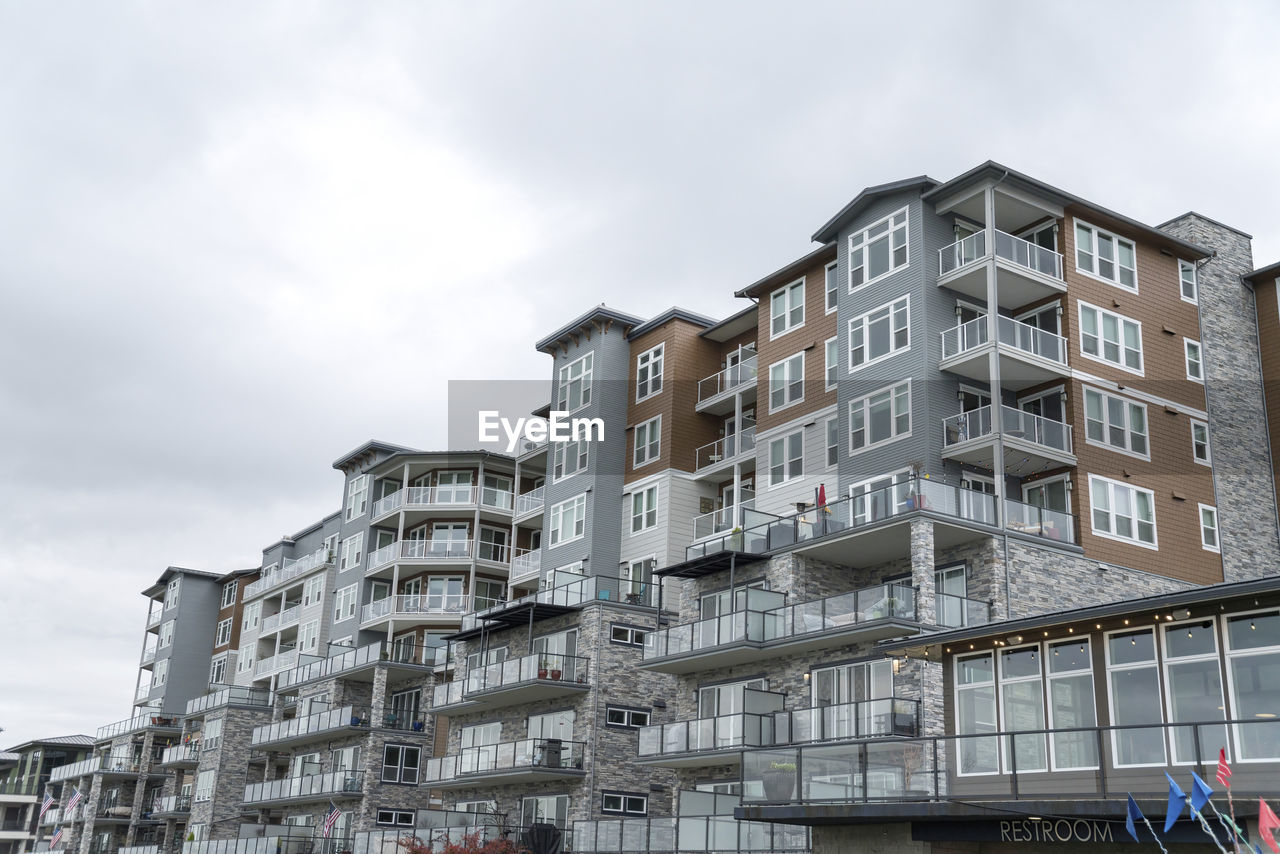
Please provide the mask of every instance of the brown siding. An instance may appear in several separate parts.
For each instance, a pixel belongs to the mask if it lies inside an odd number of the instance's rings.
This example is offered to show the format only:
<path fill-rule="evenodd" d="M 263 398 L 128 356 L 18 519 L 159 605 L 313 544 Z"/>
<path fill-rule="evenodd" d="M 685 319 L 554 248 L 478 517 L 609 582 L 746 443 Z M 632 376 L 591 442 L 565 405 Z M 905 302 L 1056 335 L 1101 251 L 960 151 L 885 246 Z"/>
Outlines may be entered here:
<path fill-rule="evenodd" d="M 213 654 L 218 655 L 226 651 L 238 649 L 240 644 L 240 634 L 242 623 L 242 615 L 244 604 L 244 591 L 247 586 L 260 578 L 258 573 L 252 573 L 235 578 L 228 577 L 221 579 L 218 590 L 219 600 L 221 602 L 222 590 L 226 583 L 234 580 L 238 582 L 235 600 L 231 606 L 220 608 L 215 623 L 215 645 L 213 649 Z M 216 645 L 216 636 L 217 624 L 228 618 L 232 619 L 230 638 L 228 644 Z"/>
<path fill-rule="evenodd" d="M 831 258 L 823 257 L 805 272 L 805 324 L 770 341 L 770 292 L 761 292 L 758 328 L 757 430 L 764 431 L 789 422 L 808 413 L 819 410 L 836 403 L 836 392 L 825 390 L 825 341 L 837 334 L 837 313 L 825 314 L 825 269 Z M 768 406 L 769 366 L 800 351 L 804 351 L 805 391 L 803 402 L 771 414 Z M 786 286 L 801 276 L 778 282 L 778 287 Z"/>

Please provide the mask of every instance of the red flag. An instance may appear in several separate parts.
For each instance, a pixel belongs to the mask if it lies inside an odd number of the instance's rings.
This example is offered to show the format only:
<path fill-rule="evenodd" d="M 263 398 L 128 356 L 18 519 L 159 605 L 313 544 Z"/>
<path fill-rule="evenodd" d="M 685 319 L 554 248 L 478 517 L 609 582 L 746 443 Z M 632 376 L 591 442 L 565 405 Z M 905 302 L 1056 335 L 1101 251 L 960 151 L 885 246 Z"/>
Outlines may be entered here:
<path fill-rule="evenodd" d="M 1267 804 L 1260 797 L 1260 803 L 1258 821 L 1259 834 L 1263 841 L 1275 852 L 1280 853 L 1280 846 L 1273 835 L 1273 831 L 1280 828 L 1280 820 Z"/>
<path fill-rule="evenodd" d="M 1230 788 L 1230 779 L 1232 772 L 1226 758 L 1225 748 L 1220 748 L 1220 753 L 1218 762 L 1216 780 L 1225 788 Z"/>

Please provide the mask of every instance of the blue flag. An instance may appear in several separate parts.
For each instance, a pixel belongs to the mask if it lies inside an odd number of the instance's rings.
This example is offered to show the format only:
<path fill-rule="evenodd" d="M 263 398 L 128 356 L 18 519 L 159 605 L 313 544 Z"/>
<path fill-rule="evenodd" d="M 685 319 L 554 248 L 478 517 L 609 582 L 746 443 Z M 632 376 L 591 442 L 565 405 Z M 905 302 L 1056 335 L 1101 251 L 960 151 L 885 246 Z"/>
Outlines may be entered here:
<path fill-rule="evenodd" d="M 1128 799 L 1126 824 L 1126 828 L 1128 832 L 1133 838 L 1135 842 L 1140 842 L 1136 829 L 1135 821 L 1145 821 L 1145 818 L 1138 807 L 1131 794 L 1129 794 Z"/>
<path fill-rule="evenodd" d="M 1195 812 L 1201 812 L 1203 808 L 1208 802 L 1213 792 L 1198 775 L 1191 771 L 1193 782 L 1191 798 L 1191 809 Z"/>
<path fill-rule="evenodd" d="M 1166 771 L 1166 777 L 1169 783 L 1169 799 L 1164 832 L 1168 833 L 1179 818 L 1186 804 L 1186 795 L 1178 786 L 1171 776 Z"/>

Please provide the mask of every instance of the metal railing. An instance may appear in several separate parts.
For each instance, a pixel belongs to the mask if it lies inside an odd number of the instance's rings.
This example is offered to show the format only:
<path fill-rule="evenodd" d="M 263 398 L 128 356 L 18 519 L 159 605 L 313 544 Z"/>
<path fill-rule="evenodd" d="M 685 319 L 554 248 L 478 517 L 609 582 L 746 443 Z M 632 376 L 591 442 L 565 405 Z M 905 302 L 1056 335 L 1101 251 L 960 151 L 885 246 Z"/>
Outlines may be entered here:
<path fill-rule="evenodd" d="M 17 777 L 0 780 L 0 794 L 15 795 L 35 795 L 43 793 L 44 786 L 38 779 Z"/>
<path fill-rule="evenodd" d="M 351 851 L 353 842 L 352 838 L 331 837 L 327 838 L 320 836 L 314 828 L 304 828 L 302 833 L 287 833 L 287 826 L 277 825 L 260 825 L 263 836 L 242 837 L 218 840 L 188 841 L 182 845 L 182 854 L 340 854 Z"/>
<path fill-rule="evenodd" d="M 920 700 L 904 698 L 883 698 L 780 712 L 775 714 L 773 727 L 776 744 L 795 744 L 839 740 L 893 736 L 919 736 Z"/>
<path fill-rule="evenodd" d="M 178 717 L 168 714 L 144 713 L 131 718 L 101 727 L 97 731 L 96 740 L 100 741 L 151 727 L 180 727 L 181 723 Z"/>
<path fill-rule="evenodd" d="M 706 445 L 700 447 L 695 450 L 695 470 L 718 464 L 742 454 L 752 451 L 755 447 L 755 425 L 753 424 L 735 434 L 724 437 Z"/>
<path fill-rule="evenodd" d="M 407 618 L 427 616 L 459 616 L 470 609 L 471 597 L 466 594 L 399 594 L 365 604 L 361 610 L 361 625 L 375 621 L 392 618 Z"/>
<path fill-rule="evenodd" d="M 375 518 L 395 510 L 440 507 L 466 507 L 476 505 L 480 494 L 480 487 L 473 485 L 450 485 L 448 486 L 408 487 L 383 497 L 373 504 L 372 514 Z M 501 499 L 494 500 L 493 495 L 489 495 L 484 505 L 508 510 L 511 506 L 509 497 L 503 504 Z M 509 492 L 504 493 L 494 490 L 485 491 L 510 496 Z"/>
<path fill-rule="evenodd" d="M 434 655 L 434 648 L 412 643 L 382 642 L 347 650 L 336 655 L 302 664 L 280 675 L 278 681 L 279 690 L 313 680 L 330 677 L 381 661 L 393 662 L 399 664 L 420 665 L 429 664 Z"/>
<path fill-rule="evenodd" d="M 292 625 L 300 619 L 302 604 L 299 602 L 275 614 L 263 617 L 261 623 L 261 633 L 266 634 Z"/>
<path fill-rule="evenodd" d="M 544 487 L 540 486 L 528 492 L 517 495 L 515 501 L 515 516 L 521 516 L 541 510 L 545 505 L 544 492 Z"/>
<path fill-rule="evenodd" d="M 1000 344 L 1018 351 L 1053 362 L 1065 368 L 1067 364 L 1067 340 L 1061 336 L 1000 314 L 997 319 L 998 333 Z M 942 346 L 942 358 L 946 359 L 977 349 L 988 342 L 988 317 L 982 316 L 941 332 Z"/>
<path fill-rule="evenodd" d="M 507 829 L 504 815 L 479 812 L 470 812 L 455 810 L 428 809 L 417 811 L 417 824 L 412 828 L 363 831 L 355 834 L 353 854 L 404 854 L 402 840 L 409 838 L 434 846 L 428 851 L 434 851 L 450 844 L 459 845 L 472 840 L 481 843 L 501 837 Z"/>
<path fill-rule="evenodd" d="M 731 506 L 697 516 L 693 518 L 694 539 L 698 540 L 730 531 L 735 527 L 736 508 Z M 749 493 L 752 497 L 745 498 L 741 503 L 742 510 L 749 510 L 755 507 L 754 493 Z"/>
<path fill-rule="evenodd" d="M 92 774 L 102 766 L 102 756 L 95 756 L 72 764 L 60 766 L 52 770 L 50 774 L 50 782 L 54 783 Z"/>
<path fill-rule="evenodd" d="M 1072 425 L 1003 405 L 1000 409 L 1002 420 L 1002 431 L 1006 437 L 1021 439 L 1061 453 L 1072 453 Z M 951 447 L 971 440 L 995 435 L 992 420 L 992 407 L 988 405 L 976 409 L 942 418 L 944 447 Z"/>
<path fill-rule="evenodd" d="M 443 782 L 466 776 L 490 774 L 529 768 L 573 770 L 581 769 L 585 752 L 584 742 L 555 739 L 531 738 L 518 741 L 462 748 L 459 753 L 425 761 L 423 779 L 424 783 Z"/>
<path fill-rule="evenodd" d="M 1011 531 L 1069 544 L 1075 544 L 1075 517 L 1071 514 L 1033 505 L 1011 499 L 1005 499 L 1006 527 Z"/>
<path fill-rule="evenodd" d="M 698 404 L 701 404 L 721 394 L 755 382 L 757 374 L 757 358 L 754 351 L 743 351 L 752 353 L 749 357 L 744 358 L 738 363 L 700 380 L 698 384 Z"/>
<path fill-rule="evenodd" d="M 251 737 L 251 745 L 256 746 L 354 727 L 368 727 L 368 712 L 360 712 L 349 705 L 340 708 L 299 717 L 289 720 L 258 726 L 253 729 Z"/>
<path fill-rule="evenodd" d="M 282 670 L 289 669 L 296 666 L 298 659 L 298 650 L 294 649 L 287 649 L 276 654 L 260 660 L 254 664 L 254 674 L 259 677 L 270 675 Z"/>
<path fill-rule="evenodd" d="M 997 229 L 995 233 L 995 253 L 997 257 L 1029 270 L 1057 279 L 1062 280 L 1062 254 Z M 939 250 L 939 275 L 944 275 L 986 257 L 986 233 L 984 229 Z"/>
<path fill-rule="evenodd" d="M 227 686 L 188 701 L 186 709 L 187 716 L 200 713 L 226 705 L 269 706 L 271 702 L 270 692 L 264 689 L 241 686 Z"/>
<path fill-rule="evenodd" d="M 687 852 L 807 852 L 811 848 L 808 828 L 802 826 L 738 820 L 732 814 L 576 821 L 572 825 L 573 851 L 579 854 L 683 854 Z"/>
<path fill-rule="evenodd" d="M 142 665 L 146 665 L 154 662 L 158 651 L 157 647 L 145 647 L 141 655 L 140 664 Z"/>
<path fill-rule="evenodd" d="M 469 540 L 405 540 L 394 542 L 369 554 L 368 572 L 398 561 L 430 561 L 453 562 L 469 560 L 473 555 L 475 541 Z M 500 563 L 505 561 L 505 546 L 495 547 L 502 552 L 498 557 Z"/>
<path fill-rule="evenodd" d="M 1189 767 L 1204 776 L 1216 766 L 1219 748 L 1225 746 L 1233 757 L 1247 756 L 1253 761 L 1237 765 L 1232 785 L 1234 794 L 1271 794 L 1280 769 L 1280 719 L 1241 720 L 1049 729 L 898 739 L 845 741 L 837 744 L 751 750 L 744 754 L 742 768 L 743 802 L 838 803 L 938 800 L 1007 800 L 1085 797 L 1123 799 L 1126 794 L 1163 799 L 1168 793 L 1166 773 L 1182 778 Z M 1168 745 L 1182 746 L 1191 762 L 1172 763 Z"/>
<path fill-rule="evenodd" d="M 476 627 L 482 623 L 494 612 L 534 603 L 556 605 L 563 607 L 578 607 L 594 601 L 605 601 L 647 607 L 656 607 L 658 588 L 656 583 L 637 581 L 609 576 L 578 576 L 567 573 L 556 573 L 557 580 L 570 579 L 554 586 L 489 608 L 468 613 L 463 616 L 461 630 L 465 631 Z"/>
<path fill-rule="evenodd" d="M 116 854 L 159 854 L 160 845 L 154 844 L 145 844 L 129 846 L 122 846 L 118 848 Z"/>
<path fill-rule="evenodd" d="M 433 690 L 433 708 L 464 700 L 468 695 L 479 694 L 541 681 L 551 681 L 586 685 L 589 673 L 589 658 L 551 653 L 534 653 L 475 668 L 469 671 L 463 679 L 437 685 Z"/>
<path fill-rule="evenodd" d="M 511 577 L 519 577 L 531 573 L 541 571 L 541 548 L 517 550 L 512 562 L 511 571 Z"/>
<path fill-rule="evenodd" d="M 248 804 L 282 800 L 342 795 L 362 797 L 363 768 L 343 771 L 293 777 L 245 785 L 243 803 Z"/>
<path fill-rule="evenodd" d="M 165 749 L 161 756 L 160 765 L 198 762 L 201 750 L 201 742 L 193 742 L 186 744 L 175 745 Z"/>
<path fill-rule="evenodd" d="M 135 690 L 135 701 L 142 701 L 147 699 L 150 695 L 152 690 L 152 686 L 149 681 L 138 686 Z"/>
<path fill-rule="evenodd" d="M 190 812 L 192 799 L 190 795 L 171 795 L 156 798 L 152 803 L 151 810 L 154 813 L 167 813 Z"/>
<path fill-rule="evenodd" d="M 776 604 L 785 600 L 785 594 L 752 588 L 747 590 L 745 608 L 730 613 L 646 633 L 642 660 L 695 653 L 725 645 L 749 642 L 763 644 L 813 634 L 844 631 L 855 625 L 886 619 L 915 620 L 915 590 L 906 584 L 884 584 L 793 605 Z"/>
<path fill-rule="evenodd" d="M 947 593 L 935 593 L 935 624 L 941 627 L 953 628 L 990 623 L 992 618 L 992 602 L 985 600 L 979 600 Z"/>
<path fill-rule="evenodd" d="M 638 735 L 638 754 L 641 758 L 673 754 L 769 746 L 775 743 L 773 714 L 739 712 L 730 714 L 674 722 L 640 728 Z"/>
<path fill-rule="evenodd" d="M 146 623 L 147 628 L 152 628 L 159 625 L 162 622 L 164 611 L 162 606 L 161 608 L 150 611 L 147 618 Z"/>
<path fill-rule="evenodd" d="M 247 600 L 319 567 L 332 563 L 334 556 L 332 551 L 324 546 L 299 558 L 284 560 L 280 569 L 265 575 L 245 588 L 243 599 Z"/>

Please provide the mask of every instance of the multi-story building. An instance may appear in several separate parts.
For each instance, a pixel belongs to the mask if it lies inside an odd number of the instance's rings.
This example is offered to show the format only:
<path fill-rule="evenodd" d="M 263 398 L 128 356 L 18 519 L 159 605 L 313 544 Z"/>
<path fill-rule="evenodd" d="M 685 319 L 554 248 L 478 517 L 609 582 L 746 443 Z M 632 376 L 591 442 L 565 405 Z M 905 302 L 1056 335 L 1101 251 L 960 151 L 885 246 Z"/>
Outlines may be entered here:
<path fill-rule="evenodd" d="M 82 761 L 92 749 L 92 739 L 83 735 L 70 735 L 24 742 L 0 753 L 0 851 L 4 854 L 21 854 L 35 850 L 35 844 L 43 828 L 55 824 L 61 812 L 55 803 L 41 815 L 50 777 L 56 768 Z"/>
<path fill-rule="evenodd" d="M 149 599 L 139 677 L 133 704 L 139 714 L 160 712 L 169 715 L 180 715 L 189 699 L 202 694 L 206 691 L 224 580 L 218 574 L 179 567 L 169 567 L 143 595 Z"/>

